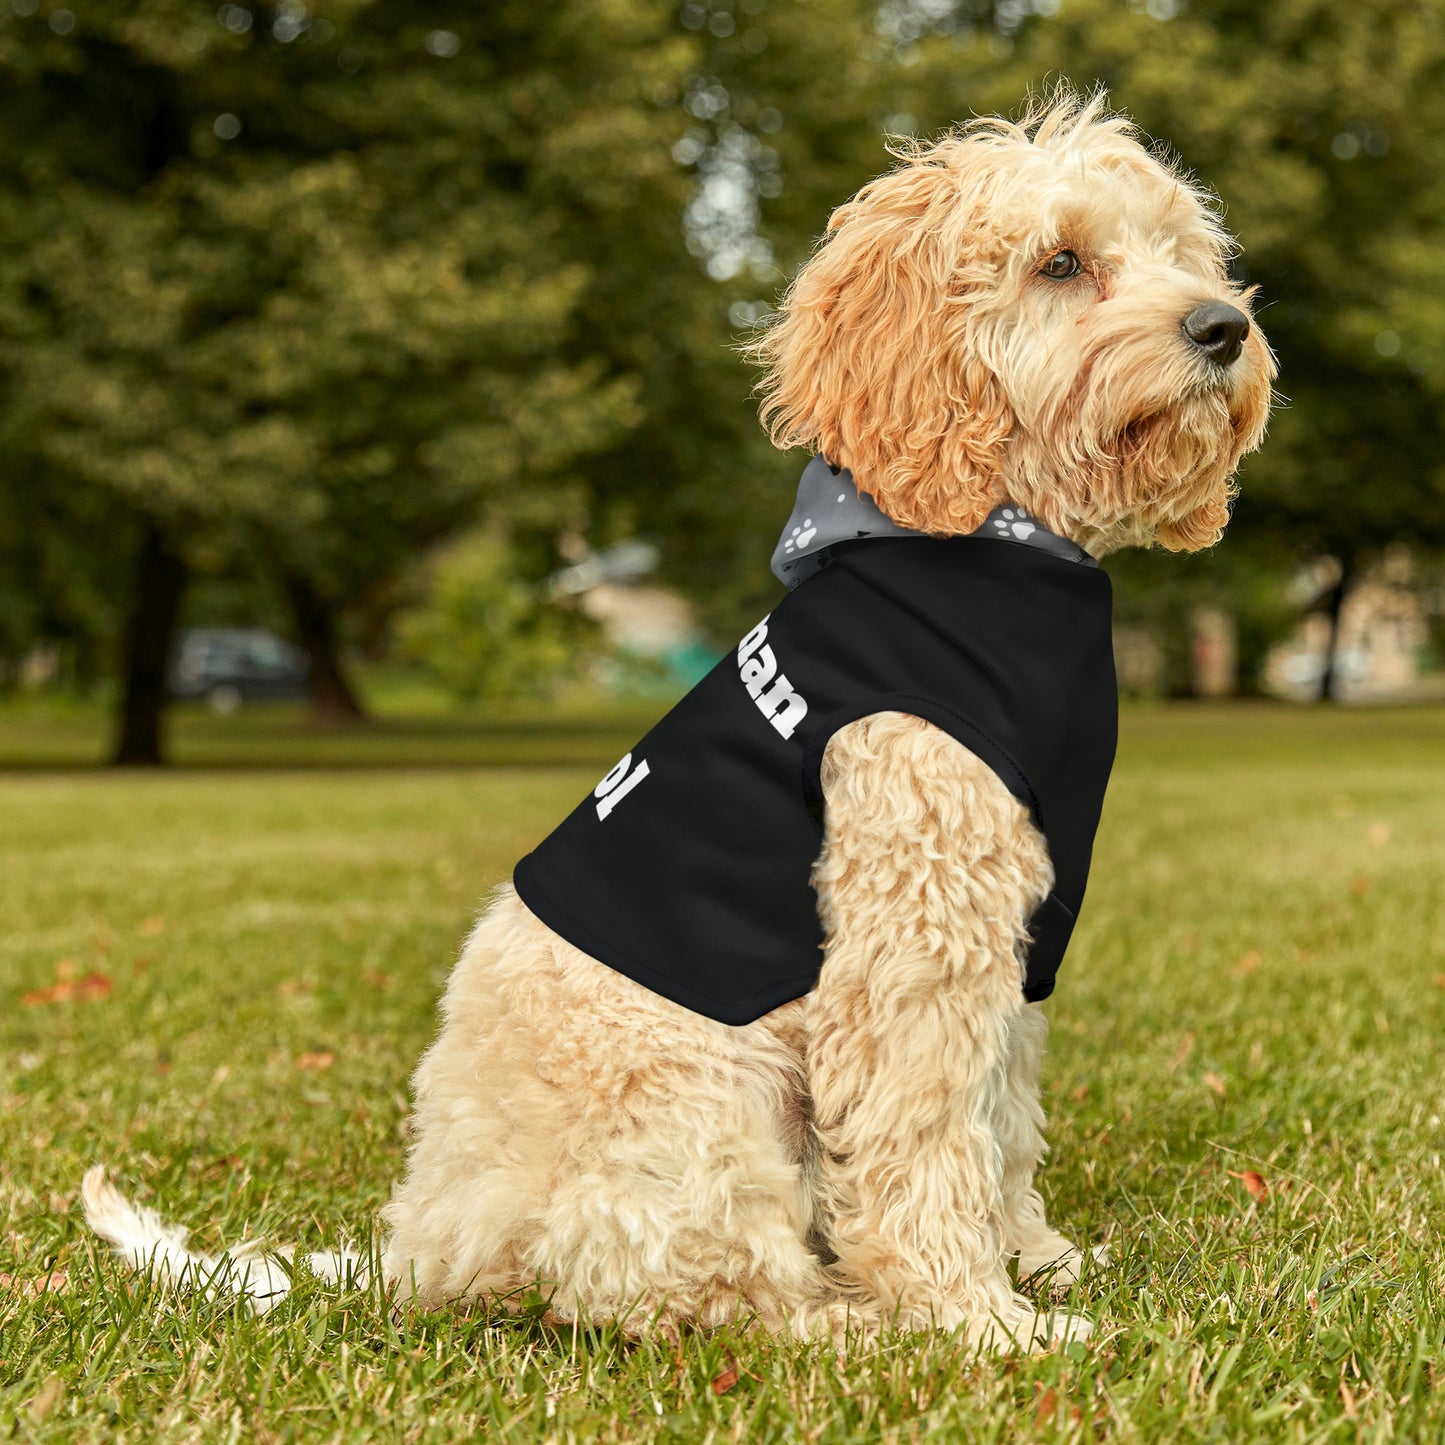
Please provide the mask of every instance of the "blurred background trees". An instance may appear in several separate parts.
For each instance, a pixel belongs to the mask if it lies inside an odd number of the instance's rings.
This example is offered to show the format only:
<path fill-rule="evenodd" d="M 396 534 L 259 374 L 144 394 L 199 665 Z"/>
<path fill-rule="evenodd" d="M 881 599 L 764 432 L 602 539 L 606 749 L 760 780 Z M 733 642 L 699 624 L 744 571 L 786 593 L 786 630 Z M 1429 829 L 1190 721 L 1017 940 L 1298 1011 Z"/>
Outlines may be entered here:
<path fill-rule="evenodd" d="M 289 634 L 309 655 L 313 707 L 333 720 L 362 712 L 347 662 L 356 650 L 441 657 L 458 693 L 491 697 L 553 674 L 579 628 L 548 610 L 538 583 L 565 560 L 638 534 L 658 541 L 662 582 L 690 597 L 703 624 L 725 638 L 774 594 L 765 564 L 802 459 L 776 456 L 760 436 L 736 342 L 761 318 L 840 200 L 885 165 L 884 132 L 928 133 L 975 112 L 1016 110 L 1024 94 L 1064 75 L 1084 89 L 1103 82 L 1149 134 L 1173 145 L 1225 202 L 1289 398 L 1265 450 L 1247 466 L 1235 528 L 1216 554 L 1194 559 L 1127 557 L 1113 562 L 1123 624 L 1154 636 L 1169 685 L 1187 685 L 1192 618 L 1207 605 L 1236 619 L 1245 680 L 1311 597 L 1299 569 L 1312 563 L 1327 613 L 1392 544 L 1408 541 L 1421 566 L 1445 548 L 1440 408 L 1445 359 L 1444 0 L 1274 0 L 681 0 L 507 0 L 456 9 L 354 0 L 213 5 L 192 0 L 0 0 L 0 676 L 47 647 L 70 687 L 114 689 L 117 761 L 160 759 L 167 662 L 182 622 L 263 622 Z M 496 637 L 447 643 L 493 618 Z"/>

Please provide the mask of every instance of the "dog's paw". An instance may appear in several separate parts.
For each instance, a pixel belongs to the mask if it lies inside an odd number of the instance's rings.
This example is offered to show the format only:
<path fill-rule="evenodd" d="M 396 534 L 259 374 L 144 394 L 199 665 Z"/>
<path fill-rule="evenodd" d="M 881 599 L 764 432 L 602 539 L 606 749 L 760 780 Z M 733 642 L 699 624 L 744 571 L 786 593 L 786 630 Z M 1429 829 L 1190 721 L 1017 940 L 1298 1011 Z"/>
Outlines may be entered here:
<path fill-rule="evenodd" d="M 1060 1236 L 1054 1245 L 1019 1252 L 1018 1281 L 1036 1288 L 1046 1288 L 1059 1293 L 1065 1292 L 1077 1282 L 1085 1269 L 1086 1255 Z M 1097 1245 L 1090 1250 L 1087 1257 L 1095 1266 L 1109 1262 L 1108 1245 Z"/>
<path fill-rule="evenodd" d="M 1035 1353 L 1086 1340 L 1092 1332 L 1093 1322 L 1085 1316 L 1062 1311 L 1040 1310 L 1031 1300 L 1015 1295 L 1008 1307 L 976 1330 L 969 1330 L 968 1339 L 978 1350 L 1000 1353 L 1019 1351 Z"/>
<path fill-rule="evenodd" d="M 1035 1332 L 1036 1348 L 1054 1348 L 1088 1340 L 1094 1330 L 1093 1320 L 1083 1315 L 1064 1311 L 1051 1311 L 1039 1317 L 1039 1325 Z"/>

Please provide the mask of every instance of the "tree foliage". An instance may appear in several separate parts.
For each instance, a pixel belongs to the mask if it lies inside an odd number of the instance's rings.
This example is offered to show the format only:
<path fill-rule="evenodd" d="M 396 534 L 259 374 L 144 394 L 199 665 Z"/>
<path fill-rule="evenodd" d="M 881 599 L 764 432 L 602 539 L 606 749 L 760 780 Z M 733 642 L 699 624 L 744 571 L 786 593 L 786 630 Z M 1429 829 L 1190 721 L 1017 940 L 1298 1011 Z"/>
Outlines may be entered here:
<path fill-rule="evenodd" d="M 12 241 L 0 263 L 0 429 L 28 497 L 66 495 L 128 519 L 109 543 L 156 528 L 191 565 L 259 549 L 280 577 L 299 574 L 336 606 L 386 587 L 417 549 L 466 523 L 491 502 L 553 527 L 566 514 L 577 463 L 641 421 L 641 380 L 607 353 L 589 310 L 617 278 L 598 264 L 592 213 L 616 213 L 619 198 L 674 234 L 687 183 L 669 155 L 677 120 L 650 100 L 655 88 L 681 85 L 688 55 L 667 14 L 646 3 L 487 6 L 452 31 L 431 28 L 425 6 L 338 4 L 315 14 L 293 3 L 265 11 L 151 0 L 0 20 L 0 220 Z"/>
<path fill-rule="evenodd" d="M 545 696 L 579 675 L 581 662 L 598 654 L 596 630 L 578 610 L 537 606 L 536 588 L 519 571 L 516 550 L 498 531 L 477 531 L 458 539 L 429 559 L 429 582 L 423 602 L 399 613 L 397 630 L 400 649 L 454 697 L 468 703 Z"/>
<path fill-rule="evenodd" d="M 727 631 L 770 594 L 764 559 L 798 468 L 762 440 L 736 344 L 774 299 L 836 205 L 886 164 L 884 131 L 932 132 L 976 112 L 1016 109 L 1023 95 L 1059 79 L 1100 85 L 1219 193 L 1246 248 L 1238 263 L 1281 361 L 1282 406 L 1266 449 L 1249 463 L 1231 542 L 1256 567 L 1327 551 L 1349 561 L 1402 535 L 1445 548 L 1439 404 L 1445 392 L 1445 165 L 1434 142 L 1444 120 L 1445 0 L 1274 0 L 679 0 L 495 0 L 448 17 L 410 0 L 210 5 L 199 0 L 12 0 L 0 10 L 0 655 L 17 656 L 34 638 L 71 639 L 91 672 L 140 609 L 150 555 L 211 575 L 262 573 L 324 639 L 347 614 L 385 615 L 403 572 L 425 548 L 488 519 L 507 529 L 520 579 L 541 577 L 564 527 L 600 544 L 637 531 L 664 539 L 665 570 Z M 1202 594 L 1237 591 L 1242 569 L 1210 559 L 1168 565 Z M 1152 587 L 1149 561 L 1122 564 L 1125 599 Z"/>

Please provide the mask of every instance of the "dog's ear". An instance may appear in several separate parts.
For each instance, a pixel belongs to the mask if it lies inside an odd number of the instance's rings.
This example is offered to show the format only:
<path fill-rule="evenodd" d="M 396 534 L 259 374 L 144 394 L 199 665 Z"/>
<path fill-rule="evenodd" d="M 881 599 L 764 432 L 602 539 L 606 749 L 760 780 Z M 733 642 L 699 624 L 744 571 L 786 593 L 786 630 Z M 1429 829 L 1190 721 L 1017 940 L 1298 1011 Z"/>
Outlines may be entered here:
<path fill-rule="evenodd" d="M 959 139 L 938 144 L 867 186 L 832 216 L 828 234 L 797 275 L 780 305 L 778 317 L 748 351 L 764 368 L 762 417 L 778 447 L 808 446 L 853 472 L 856 482 L 899 525 L 941 534 L 974 532 L 1001 498 L 1003 451 L 1015 423 L 1000 384 L 980 353 L 970 290 L 969 242 L 960 202 L 966 183 L 968 141 Z"/>

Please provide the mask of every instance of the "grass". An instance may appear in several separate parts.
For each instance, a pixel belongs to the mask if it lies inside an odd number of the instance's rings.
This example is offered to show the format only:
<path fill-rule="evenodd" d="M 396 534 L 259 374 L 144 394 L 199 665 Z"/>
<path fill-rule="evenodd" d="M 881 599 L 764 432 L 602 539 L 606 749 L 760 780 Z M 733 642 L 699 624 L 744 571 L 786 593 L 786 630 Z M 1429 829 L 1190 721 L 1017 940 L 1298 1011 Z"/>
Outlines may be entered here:
<path fill-rule="evenodd" d="M 482 717 L 456 712 L 440 693 L 401 677 L 367 678 L 367 697 L 375 722 L 367 727 L 328 729 L 311 726 L 301 704 L 252 705 L 223 717 L 201 704 L 174 705 L 167 727 L 167 757 L 180 769 L 211 768 L 237 769 L 291 767 L 336 769 L 489 766 L 612 762 L 606 751 L 620 744 L 623 750 L 654 720 L 665 703 L 648 699 L 600 702 L 584 693 L 548 707 L 546 715 L 518 706 Z M 89 703 L 33 695 L 0 708 L 0 773 L 92 769 L 107 758 L 111 742 L 111 722 L 104 710 Z"/>
<path fill-rule="evenodd" d="M 636 737 L 640 713 L 460 726 L 439 719 L 336 740 L 305 732 L 287 713 L 185 721 L 176 750 L 192 768 L 158 777 L 38 768 L 0 778 L 0 1437 L 42 1440 L 567 1441 L 1437 1441 L 1445 1438 L 1445 1090 L 1445 710 L 1309 711 L 1243 707 L 1129 712 L 1087 910 L 1050 1013 L 1055 1029 L 1046 1085 L 1054 1153 L 1043 1184 L 1061 1228 L 1114 1250 L 1077 1293 L 1100 1327 L 1090 1346 L 1023 1361 L 974 1360 L 955 1338 L 905 1337 L 841 1364 L 829 1351 L 720 1335 L 669 1349 L 454 1312 L 396 1318 L 368 1291 L 332 1291 L 307 1278 L 263 1321 L 226 1304 L 168 1299 L 123 1272 L 85 1238 L 75 1209 L 85 1165 L 105 1159 L 134 1194 L 191 1226 L 203 1247 L 250 1232 L 317 1246 L 366 1230 L 403 1161 L 407 1073 L 433 1030 L 435 996 L 478 899 Z M 16 762 L 81 763 L 84 718 L 46 729 L 32 715 L 0 720 L 0 755 Z"/>

